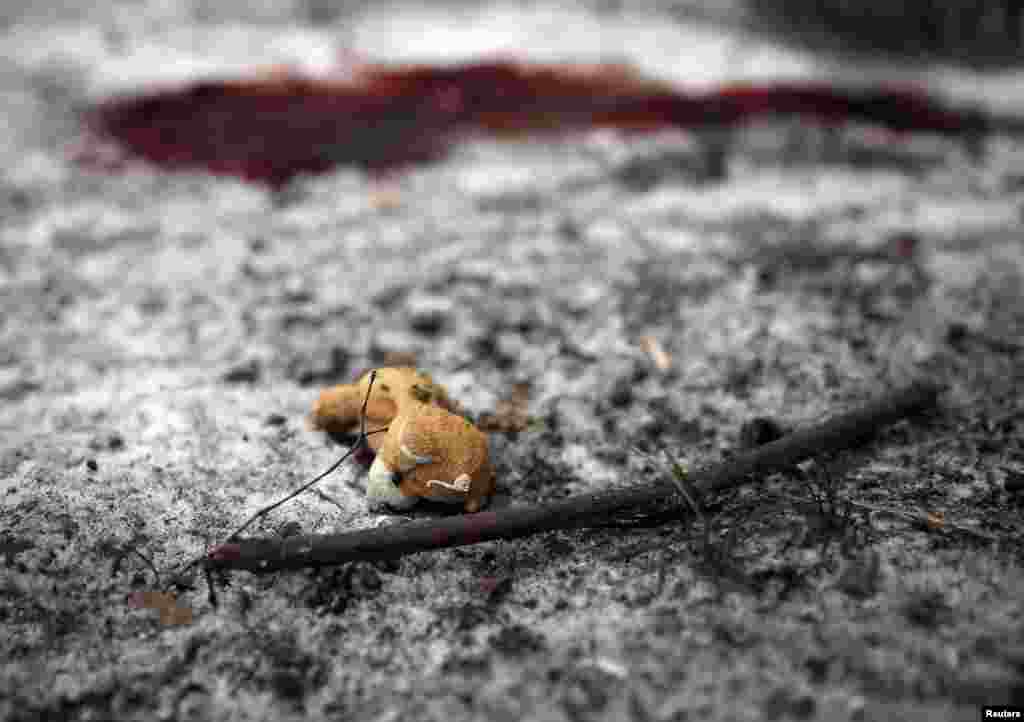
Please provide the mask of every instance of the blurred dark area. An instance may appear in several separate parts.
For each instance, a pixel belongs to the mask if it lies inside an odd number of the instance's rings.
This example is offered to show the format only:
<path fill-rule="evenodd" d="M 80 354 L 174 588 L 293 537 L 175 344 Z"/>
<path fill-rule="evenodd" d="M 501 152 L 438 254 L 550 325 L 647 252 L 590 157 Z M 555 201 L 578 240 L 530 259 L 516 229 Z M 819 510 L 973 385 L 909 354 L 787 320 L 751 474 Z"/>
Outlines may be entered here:
<path fill-rule="evenodd" d="M 927 63 L 948 62 L 979 69 L 1017 66 L 1022 63 L 1022 38 L 1024 34 L 1024 4 L 1018 0 L 748 0 L 749 9 L 758 29 L 817 50 L 876 54 L 902 60 L 916 60 Z"/>

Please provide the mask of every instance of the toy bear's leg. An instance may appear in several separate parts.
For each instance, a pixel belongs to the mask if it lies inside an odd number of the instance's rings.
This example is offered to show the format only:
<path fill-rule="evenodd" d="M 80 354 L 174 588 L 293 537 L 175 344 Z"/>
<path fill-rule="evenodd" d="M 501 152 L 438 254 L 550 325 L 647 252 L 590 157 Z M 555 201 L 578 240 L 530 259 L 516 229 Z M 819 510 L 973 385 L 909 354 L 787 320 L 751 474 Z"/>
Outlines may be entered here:
<path fill-rule="evenodd" d="M 466 500 L 465 509 L 468 513 L 473 513 L 488 505 L 495 491 L 496 485 L 495 475 L 489 462 L 486 462 L 485 466 L 478 472 L 477 477 L 468 493 Z"/>
<path fill-rule="evenodd" d="M 474 513 L 479 511 L 488 505 L 494 490 L 494 478 L 492 473 L 487 473 L 479 477 L 472 485 L 467 495 L 464 508 L 467 513 Z"/>

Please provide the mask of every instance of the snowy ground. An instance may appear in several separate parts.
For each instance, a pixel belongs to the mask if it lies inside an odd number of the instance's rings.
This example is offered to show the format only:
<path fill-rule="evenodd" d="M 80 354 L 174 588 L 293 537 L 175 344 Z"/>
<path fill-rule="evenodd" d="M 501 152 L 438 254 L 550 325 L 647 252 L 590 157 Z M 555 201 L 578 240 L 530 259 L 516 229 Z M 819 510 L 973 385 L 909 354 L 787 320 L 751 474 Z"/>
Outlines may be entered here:
<path fill-rule="evenodd" d="M 388 720 L 976 719 L 978 704 L 1024 702 L 1022 497 L 1003 490 L 1024 475 L 1024 240 L 1024 145 L 1010 138 L 991 138 L 979 159 L 945 139 L 888 137 L 853 127 L 831 148 L 811 130 L 785 121 L 739 135 L 724 183 L 700 178 L 695 139 L 670 135 L 627 143 L 611 135 L 460 146 L 446 161 L 401 175 L 386 192 L 352 169 L 301 181 L 285 203 L 241 182 L 137 167 L 117 177 L 89 173 L 66 160 L 77 138 L 73 109 L 107 93 L 286 62 L 327 73 L 339 59 L 454 60 L 494 54 L 540 60 L 628 60 L 650 74 L 698 87 L 731 79 L 826 78 L 844 82 L 915 80 L 954 100 L 1024 112 L 1024 94 L 1017 78 L 830 60 L 649 8 L 625 12 L 538 3 L 438 10 L 359 5 L 338 11 L 310 3 L 140 3 L 0 12 L 0 102 L 7 130 L 0 140 L 0 557 L 0 719 L 337 719 Z M 247 516 L 329 464 L 343 448 L 303 424 L 317 390 L 383 360 L 389 352 L 413 353 L 473 414 L 488 412 L 520 382 L 530 383 L 530 413 L 544 421 L 536 431 L 493 438 L 502 504 L 555 498 L 664 474 L 659 447 L 696 467 L 738 447 L 743 424 L 760 415 L 794 426 L 867 399 L 884 389 L 925 375 L 949 385 L 939 414 L 885 431 L 873 445 L 803 475 L 778 475 L 720 501 L 709 551 L 692 523 L 555 534 L 323 571 L 224 580 L 219 609 L 209 608 L 202 581 L 182 598 L 194 611 L 193 623 L 173 627 L 125 602 L 129 592 L 154 588 L 152 572 L 129 547 L 167 570 L 222 538 Z M 266 519 L 257 532 L 353 530 L 402 520 L 367 513 L 354 464 Z M 944 512 L 945 527 L 930 531 L 888 514 L 816 502 L 846 500 L 912 514 Z M 639 340 L 653 335 L 673 358 L 670 371 L 659 370 Z M 909 237 L 919 246 L 911 262 L 896 253 Z"/>

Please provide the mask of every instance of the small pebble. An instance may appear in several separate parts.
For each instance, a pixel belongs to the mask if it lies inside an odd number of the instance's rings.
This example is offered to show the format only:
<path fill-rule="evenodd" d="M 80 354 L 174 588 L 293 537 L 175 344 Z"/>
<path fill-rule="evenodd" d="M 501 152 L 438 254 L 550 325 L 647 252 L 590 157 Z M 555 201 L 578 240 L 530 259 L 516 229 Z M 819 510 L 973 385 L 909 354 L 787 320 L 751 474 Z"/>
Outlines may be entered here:
<path fill-rule="evenodd" d="M 86 465 L 88 470 L 94 472 L 98 470 L 98 462 L 94 459 L 91 458 L 86 461 Z"/>
<path fill-rule="evenodd" d="M 443 297 L 414 294 L 407 299 L 407 304 L 409 311 L 409 325 L 415 332 L 425 335 L 436 335 L 441 332 L 447 323 L 453 310 L 453 305 L 452 301 Z"/>
<path fill-rule="evenodd" d="M 260 364 L 256 359 L 245 361 L 231 368 L 222 375 L 222 380 L 227 383 L 233 384 L 250 383 L 254 383 L 258 381 L 262 370 Z"/>
<path fill-rule="evenodd" d="M 337 345 L 319 348 L 309 354 L 298 356 L 291 361 L 286 371 L 286 375 L 301 386 L 320 385 L 332 385 L 341 382 L 347 375 L 349 367 L 350 355 L 345 349 Z"/>
<path fill-rule="evenodd" d="M 744 423 L 740 430 L 739 439 L 741 448 L 750 449 L 765 445 L 782 437 L 786 433 L 781 425 L 773 419 L 766 417 L 756 417 Z"/>
<path fill-rule="evenodd" d="M 946 343 L 957 350 L 962 350 L 969 334 L 969 328 L 962 322 L 951 322 L 946 329 Z"/>

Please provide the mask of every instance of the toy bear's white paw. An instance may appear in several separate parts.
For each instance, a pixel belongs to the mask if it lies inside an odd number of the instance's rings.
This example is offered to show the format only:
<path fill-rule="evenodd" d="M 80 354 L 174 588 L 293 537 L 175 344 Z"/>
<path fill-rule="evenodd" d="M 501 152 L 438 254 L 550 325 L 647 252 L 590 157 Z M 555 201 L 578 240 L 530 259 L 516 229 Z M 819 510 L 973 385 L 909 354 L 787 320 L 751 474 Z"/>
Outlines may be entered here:
<path fill-rule="evenodd" d="M 368 474 L 366 491 L 368 507 L 372 510 L 379 510 L 384 507 L 396 509 L 409 509 L 419 501 L 418 497 L 403 495 L 397 484 L 399 477 L 386 466 L 378 455 L 371 466 Z"/>

